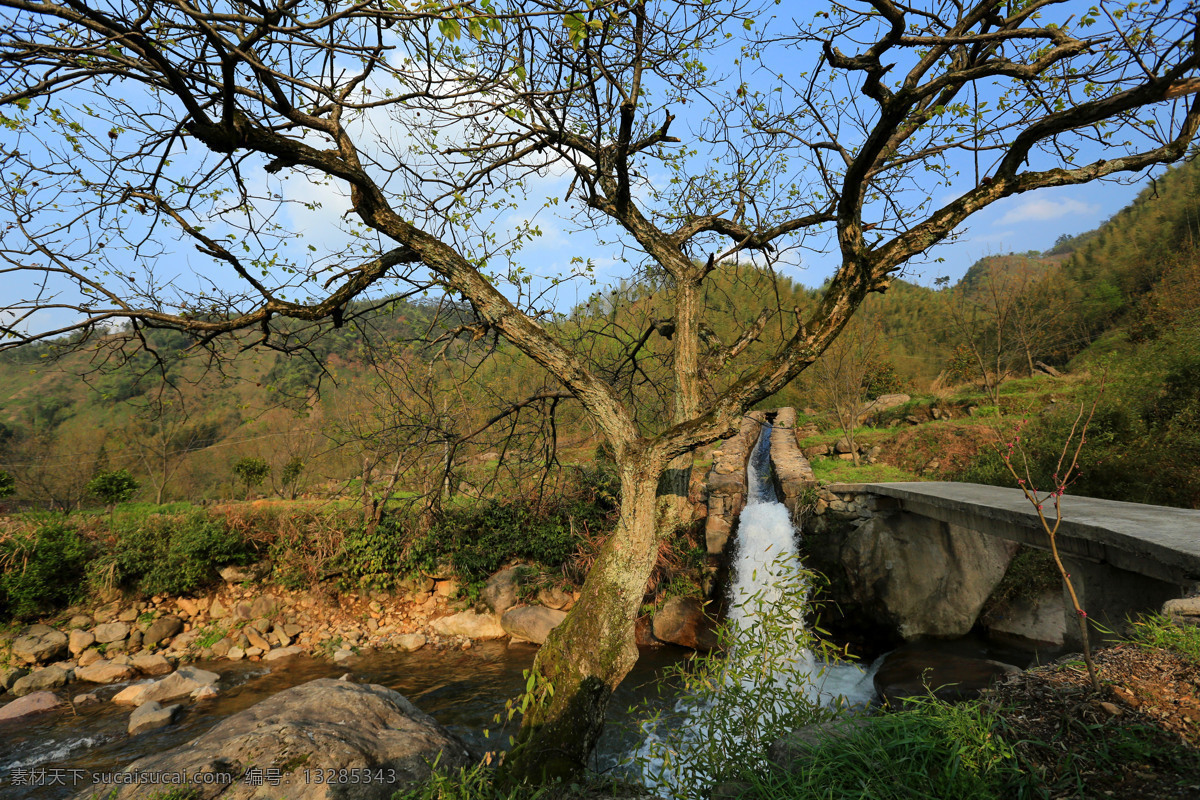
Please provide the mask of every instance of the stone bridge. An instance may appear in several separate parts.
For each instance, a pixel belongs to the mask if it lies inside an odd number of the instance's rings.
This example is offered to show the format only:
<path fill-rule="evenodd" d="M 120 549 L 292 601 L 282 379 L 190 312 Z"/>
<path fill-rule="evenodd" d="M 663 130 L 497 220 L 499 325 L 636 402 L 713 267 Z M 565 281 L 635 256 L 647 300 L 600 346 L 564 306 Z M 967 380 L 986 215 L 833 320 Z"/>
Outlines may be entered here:
<path fill-rule="evenodd" d="M 799 526 L 807 565 L 830 578 L 829 596 L 847 617 L 888 627 L 904 639 L 961 636 L 978 625 L 995 638 L 1017 645 L 1050 650 L 1078 647 L 1078 631 L 1064 591 L 1023 592 L 1023 576 L 1013 559 L 1022 547 L 1048 551 L 1050 543 L 1033 506 L 1019 489 L 946 482 L 918 482 L 817 486 L 811 468 L 795 443 L 793 410 L 783 409 L 757 413 L 724 454 L 721 468 L 731 474 L 734 452 L 752 447 L 762 424 L 775 424 L 771 447 L 775 484 Z M 1088 615 L 1118 633 L 1130 615 L 1160 609 L 1164 602 L 1200 591 L 1200 511 L 1069 496 L 1064 496 L 1057 546 Z M 730 511 L 734 519 L 744 500 L 744 483 L 738 496 L 729 477 L 710 489 L 707 536 L 710 555 L 724 549 Z M 1001 596 L 992 597 L 1012 566 L 1015 571 Z M 1044 504 L 1051 524 L 1054 518 L 1051 504 Z"/>

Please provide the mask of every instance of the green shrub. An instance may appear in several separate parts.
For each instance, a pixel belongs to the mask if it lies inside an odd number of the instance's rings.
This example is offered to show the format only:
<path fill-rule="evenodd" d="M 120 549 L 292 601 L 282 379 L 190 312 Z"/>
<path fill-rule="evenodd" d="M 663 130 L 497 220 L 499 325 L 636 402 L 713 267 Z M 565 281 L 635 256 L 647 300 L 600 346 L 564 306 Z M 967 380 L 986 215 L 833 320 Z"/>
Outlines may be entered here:
<path fill-rule="evenodd" d="M 151 515 L 129 523 L 120 519 L 115 528 L 116 541 L 112 551 L 97 565 L 101 572 L 111 568 L 115 580 L 118 584 L 145 594 L 184 594 L 213 582 L 220 566 L 249 563 L 253 557 L 252 549 L 243 537 L 202 512 L 194 512 L 184 516 Z"/>
<path fill-rule="evenodd" d="M 91 552 L 88 542 L 79 531 L 60 522 L 50 522 L 27 534 L 18 534 L 0 544 L 0 604 L 12 617 L 31 618 L 77 602 L 81 597 L 85 571 Z"/>
<path fill-rule="evenodd" d="M 98 472 L 87 484 L 86 488 L 88 492 L 110 508 L 129 500 L 140 487 L 138 481 L 125 469 Z"/>

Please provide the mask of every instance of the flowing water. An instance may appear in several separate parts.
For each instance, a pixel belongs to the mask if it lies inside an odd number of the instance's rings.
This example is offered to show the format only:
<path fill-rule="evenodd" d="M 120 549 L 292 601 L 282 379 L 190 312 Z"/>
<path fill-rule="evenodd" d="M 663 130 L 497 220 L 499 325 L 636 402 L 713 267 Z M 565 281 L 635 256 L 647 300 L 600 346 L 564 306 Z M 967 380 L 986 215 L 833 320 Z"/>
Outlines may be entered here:
<path fill-rule="evenodd" d="M 54 800 L 68 797 L 90 786 L 95 774 L 119 771 L 141 756 L 174 748 L 206 732 L 217 722 L 279 691 L 317 678 L 338 677 L 349 672 L 357 683 L 377 683 L 397 690 L 480 752 L 507 742 L 507 733 L 499 733 L 493 718 L 503 710 L 504 702 L 525 690 L 523 671 L 530 667 L 537 648 L 528 645 L 508 646 L 502 643 L 481 643 L 466 651 L 420 651 L 413 653 L 376 653 L 359 657 L 341 665 L 305 657 L 288 660 L 284 666 L 245 662 L 200 662 L 198 666 L 221 673 L 220 694 L 214 700 L 187 704 L 176 724 L 131 738 L 125 733 L 131 708 L 106 702 L 78 710 L 77 714 L 53 712 L 0 725 L 0 798 L 7 800 Z M 647 649 L 610 704 L 609 725 L 600 747 L 612 750 L 628 747 L 622 736 L 625 709 L 647 697 L 663 667 L 685 656 L 678 648 Z M 45 770 L 46 780 L 60 780 L 53 785 L 13 784 L 26 770 Z M 95 693 L 105 702 L 128 684 L 96 688 Z M 491 739 L 483 739 L 483 730 L 491 728 Z M 73 687 L 74 692 L 85 691 L 84 684 Z"/>
<path fill-rule="evenodd" d="M 686 692 L 672 711 L 645 725 L 645 738 L 628 757 L 636 765 L 630 768 L 650 789 L 664 795 L 705 793 L 720 769 L 748 745 L 752 751 L 769 743 L 769 730 L 786 731 L 795 719 L 809 717 L 824 706 L 863 707 L 874 699 L 873 672 L 852 664 L 819 662 L 804 644 L 809 642 L 803 619 L 809 590 L 800 565 L 795 529 L 786 506 L 779 502 L 771 474 L 770 453 L 771 425 L 765 425 L 747 466 L 747 502 L 737 522 L 727 619 L 735 631 L 733 647 L 711 671 L 695 681 L 696 691 Z"/>

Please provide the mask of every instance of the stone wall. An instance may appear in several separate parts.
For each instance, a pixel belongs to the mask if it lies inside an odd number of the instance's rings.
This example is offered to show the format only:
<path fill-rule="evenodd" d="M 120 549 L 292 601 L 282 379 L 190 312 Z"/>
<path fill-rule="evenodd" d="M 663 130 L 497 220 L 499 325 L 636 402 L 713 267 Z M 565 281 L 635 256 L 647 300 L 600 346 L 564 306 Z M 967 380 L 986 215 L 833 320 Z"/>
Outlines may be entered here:
<path fill-rule="evenodd" d="M 707 515 L 705 525 L 705 534 L 707 553 L 714 557 L 720 556 L 724 551 L 737 518 L 745 505 L 747 492 L 746 479 L 746 469 L 747 461 L 766 419 L 765 412 L 752 412 L 746 416 L 739 432 L 724 442 L 720 448 L 712 453 L 712 465 L 707 477 Z"/>

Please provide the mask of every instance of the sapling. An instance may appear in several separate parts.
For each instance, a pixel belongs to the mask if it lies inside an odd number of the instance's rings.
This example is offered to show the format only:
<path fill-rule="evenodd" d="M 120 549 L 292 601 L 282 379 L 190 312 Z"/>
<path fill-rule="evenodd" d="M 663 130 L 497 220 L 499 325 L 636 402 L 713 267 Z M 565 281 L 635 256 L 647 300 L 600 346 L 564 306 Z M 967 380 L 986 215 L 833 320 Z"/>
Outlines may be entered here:
<path fill-rule="evenodd" d="M 1093 688 L 1098 691 L 1101 687 L 1089 642 L 1086 611 L 1082 608 L 1070 576 L 1061 559 L 1057 545 L 1057 535 L 1063 519 L 1061 501 L 1065 491 L 1080 475 L 1079 458 L 1087 438 L 1087 430 L 1092 420 L 1104 385 L 1102 380 L 1100 390 L 1092 401 L 1090 408 L 1083 401 L 1064 443 L 1052 477 L 1053 488 L 1044 494 L 1035 487 L 1020 435 L 1023 423 L 1018 428 L 1002 454 L 1005 465 L 1026 497 L 1033 506 L 1049 542 L 1049 548 L 1074 608 L 1084 651 L 1084 658 Z M 1025 475 L 1022 477 L 1013 461 L 1014 452 L 1020 455 Z M 1044 505 L 1048 501 L 1053 504 L 1053 522 L 1049 519 Z"/>

